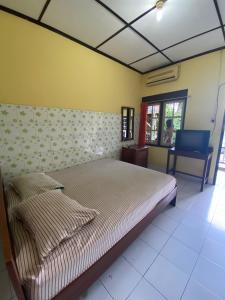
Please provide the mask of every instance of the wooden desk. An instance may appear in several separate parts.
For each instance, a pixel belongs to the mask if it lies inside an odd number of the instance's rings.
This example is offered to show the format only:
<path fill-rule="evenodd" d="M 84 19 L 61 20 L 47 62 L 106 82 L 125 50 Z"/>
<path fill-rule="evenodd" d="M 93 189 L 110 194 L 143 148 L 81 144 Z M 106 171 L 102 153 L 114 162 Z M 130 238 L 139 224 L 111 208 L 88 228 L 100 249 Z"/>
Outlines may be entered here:
<path fill-rule="evenodd" d="M 175 173 L 179 173 L 195 177 L 201 179 L 201 187 L 200 191 L 202 192 L 204 187 L 204 184 L 207 184 L 209 175 L 212 157 L 213 149 L 212 147 L 209 147 L 208 152 L 205 154 L 197 152 L 187 151 L 177 150 L 174 148 L 168 150 L 167 161 L 167 167 L 166 172 L 167 174 L 171 172 L 172 170 L 172 174 L 175 175 Z M 202 176 L 199 176 L 184 172 L 178 171 L 176 169 L 177 157 L 180 156 L 192 158 L 202 160 L 204 161 L 204 166 Z M 170 164 L 170 156 L 174 154 L 174 159 L 173 166 L 170 170 L 169 168 Z"/>
<path fill-rule="evenodd" d="M 121 159 L 122 161 L 130 163 L 144 167 L 148 168 L 148 146 L 144 146 L 132 145 L 133 146 L 123 147 L 122 148 Z"/>

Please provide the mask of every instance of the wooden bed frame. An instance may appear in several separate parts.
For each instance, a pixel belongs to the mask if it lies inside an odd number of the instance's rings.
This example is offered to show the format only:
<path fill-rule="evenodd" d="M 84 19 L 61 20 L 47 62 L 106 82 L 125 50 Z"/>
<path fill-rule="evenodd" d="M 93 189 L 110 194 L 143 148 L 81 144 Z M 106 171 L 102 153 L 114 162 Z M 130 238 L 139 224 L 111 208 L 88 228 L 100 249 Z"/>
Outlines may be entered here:
<path fill-rule="evenodd" d="M 166 206 L 170 204 L 174 206 L 176 205 L 177 186 L 176 188 L 171 192 L 158 203 L 155 208 L 119 241 L 104 255 L 88 269 L 82 274 L 57 294 L 53 299 L 56 300 L 76 300 L 84 292 L 85 292 L 90 285 L 95 282 L 98 278 L 139 235 L 154 218 L 161 213 Z M 25 292 L 22 285 L 17 268 L 13 249 L 8 217 L 6 200 L 3 183 L 0 169 L 0 226 L 2 238 L 3 250 L 6 267 L 7 269 L 18 300 L 28 300 L 25 295 Z"/>

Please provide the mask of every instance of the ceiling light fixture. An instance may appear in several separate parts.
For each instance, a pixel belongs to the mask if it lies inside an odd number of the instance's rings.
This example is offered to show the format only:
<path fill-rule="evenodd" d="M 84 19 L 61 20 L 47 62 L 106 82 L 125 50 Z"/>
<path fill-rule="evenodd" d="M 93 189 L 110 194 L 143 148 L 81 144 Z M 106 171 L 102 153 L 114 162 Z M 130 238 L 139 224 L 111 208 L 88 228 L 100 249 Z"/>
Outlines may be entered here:
<path fill-rule="evenodd" d="M 163 9 L 162 11 L 165 1 L 167 0 L 159 0 L 155 3 L 157 4 L 155 5 L 157 10 L 156 14 L 156 18 L 158 22 L 162 19 L 163 13 Z"/>

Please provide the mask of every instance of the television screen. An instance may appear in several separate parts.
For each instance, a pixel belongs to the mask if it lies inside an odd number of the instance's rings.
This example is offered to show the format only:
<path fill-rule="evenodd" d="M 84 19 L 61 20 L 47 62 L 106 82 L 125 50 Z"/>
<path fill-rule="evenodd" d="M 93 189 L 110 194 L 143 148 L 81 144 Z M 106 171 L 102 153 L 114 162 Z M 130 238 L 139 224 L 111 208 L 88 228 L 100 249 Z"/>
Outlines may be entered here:
<path fill-rule="evenodd" d="M 208 151 L 210 135 L 210 131 L 208 130 L 177 130 L 176 135 L 176 139 L 175 146 L 176 150 L 193 151 L 201 153 L 207 153 Z"/>

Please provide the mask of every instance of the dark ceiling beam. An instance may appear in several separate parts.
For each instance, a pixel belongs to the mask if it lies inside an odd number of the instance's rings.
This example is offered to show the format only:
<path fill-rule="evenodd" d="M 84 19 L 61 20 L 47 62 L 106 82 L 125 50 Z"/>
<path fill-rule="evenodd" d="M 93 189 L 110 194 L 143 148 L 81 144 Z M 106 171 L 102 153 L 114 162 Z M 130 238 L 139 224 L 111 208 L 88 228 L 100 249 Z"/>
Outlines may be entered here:
<path fill-rule="evenodd" d="M 142 72 L 142 74 L 146 74 L 157 70 L 163 69 L 170 66 L 186 61 L 199 57 L 212 53 L 218 51 L 224 50 L 225 48 L 225 46 L 224 46 L 214 49 L 206 51 L 205 52 L 194 55 L 180 60 L 174 62 L 163 66 L 148 70 L 149 71 Z"/>
<path fill-rule="evenodd" d="M 156 7 L 155 5 L 140 15 L 136 18 L 130 22 L 129 21 L 129 25 L 131 25 L 143 17 L 147 14 L 154 10 Z"/>
<path fill-rule="evenodd" d="M 134 28 L 131 26 L 130 28 L 146 41 L 148 43 L 158 51 L 158 53 L 162 54 L 164 57 L 172 63 L 173 63 L 172 59 L 171 59 L 165 54 L 157 47 L 148 39 Z"/>
<path fill-rule="evenodd" d="M 164 51 L 171 48 L 183 43 L 187 41 L 191 40 L 195 38 L 203 35 L 213 31 L 217 30 L 221 28 L 221 26 L 217 26 L 219 27 L 216 27 L 212 29 L 206 31 L 191 37 L 183 40 L 179 42 L 169 46 L 161 50 L 162 51 Z M 154 53 L 149 55 L 148 55 L 130 63 L 129 65 L 131 65 L 135 63 L 145 59 L 154 55 L 158 53 Z"/>
<path fill-rule="evenodd" d="M 125 27 L 125 28 L 129 28 L 132 30 L 139 36 L 143 39 L 155 49 L 162 55 L 172 63 L 173 61 L 167 56 L 154 44 L 138 31 L 129 24 L 132 24 L 145 15 L 154 9 L 155 9 L 155 6 L 148 10 L 144 13 L 138 17 L 134 20 L 129 23 L 126 21 L 114 11 L 104 3 L 99 0 L 95 0 L 98 4 L 105 8 L 105 9 L 116 17 L 122 22 L 124 23 Z M 116 34 L 113 35 L 96 47 L 98 48 L 104 44 L 109 40 L 115 36 Z"/>
<path fill-rule="evenodd" d="M 98 45 L 96 48 L 97 49 L 103 45 L 114 37 L 127 28 L 129 27 L 126 25 L 112 35 Z"/>
<path fill-rule="evenodd" d="M 83 42 L 57 29 L 39 21 L 23 14 L 6 7 L 0 5 L 0 10 L 11 14 L 31 22 L 42 27 L 60 35 L 87 48 L 108 58 L 132 70 L 140 74 L 142 74 L 142 72 L 115 58 Z"/>
<path fill-rule="evenodd" d="M 109 12 L 112 14 L 122 22 L 126 25 L 128 25 L 128 23 L 119 15 L 104 3 L 99 0 L 95 0 L 95 2 L 96 2 L 103 7 Z"/>
<path fill-rule="evenodd" d="M 215 6 L 218 16 L 220 22 L 220 26 L 194 36 L 172 45 L 162 50 L 152 54 L 148 55 L 129 64 L 127 64 L 101 51 L 96 48 L 89 45 L 67 34 L 48 25 L 41 22 L 40 20 L 43 16 L 51 0 L 47 0 L 45 4 L 39 17 L 37 20 L 18 12 L 4 6 L 0 5 L 0 10 L 4 11 L 11 14 L 29 21 L 49 30 L 56 33 L 61 35 L 64 37 L 69 39 L 106 57 L 113 60 L 126 67 L 141 74 L 145 74 L 157 70 L 188 60 L 220 50 L 224 50 L 225 46 L 221 47 L 211 50 L 189 57 L 185 58 L 181 60 L 172 62 L 167 64 L 167 65 L 143 72 L 140 71 L 130 66 L 136 62 L 137 62 L 161 52 L 165 50 L 185 42 L 194 38 L 215 30 L 221 28 L 223 32 L 224 38 L 225 40 L 225 35 L 223 23 L 217 0 L 214 0 Z M 116 33 L 112 36 L 115 36 L 124 29 L 128 27 L 135 31 L 135 30 L 131 25 L 139 19 L 154 9 L 156 8 L 154 6 L 135 19 L 128 23 L 113 11 L 111 10 L 114 15 L 122 21 L 125 25 Z M 105 6 L 101 1 L 95 0 L 103 6 Z M 109 10 L 107 6 L 108 11 Z"/>
<path fill-rule="evenodd" d="M 203 35 L 219 29 L 222 27 L 220 27 L 220 26 L 213 28 L 209 30 L 203 32 L 195 35 L 189 38 L 183 40 L 167 47 L 161 50 L 164 51 L 171 48 L 181 44 L 188 41 L 193 39 L 197 37 L 199 37 Z"/>
<path fill-rule="evenodd" d="M 110 40 L 115 36 L 125 29 L 127 28 L 135 22 L 150 12 L 156 8 L 156 6 L 154 6 L 152 7 L 146 11 L 130 22 L 129 23 L 124 20 L 121 22 L 125 22 L 126 25 L 119 30 L 108 38 L 98 45 L 96 48 L 99 48 L 100 47 Z M 118 16 L 117 14 L 114 16 Z M 100 4 L 97 0 L 96 1 Z M 114 13 L 113 10 L 112 13 Z M 104 6 L 105 8 L 105 5 Z"/>
<path fill-rule="evenodd" d="M 51 1 L 52 0 L 47 0 L 44 6 L 43 7 L 43 8 L 38 19 L 38 21 L 41 21 L 42 18 L 49 5 Z"/>
<path fill-rule="evenodd" d="M 216 0 L 214 0 L 214 3 L 218 17 L 220 24 L 224 39 L 225 42 L 225 31 L 223 22 L 220 10 L 218 3 L 218 1 Z"/>
<path fill-rule="evenodd" d="M 156 53 L 153 53 L 149 55 L 147 55 L 141 58 L 136 60 L 129 64 L 130 65 L 131 65 L 145 59 L 155 55 L 159 53 L 158 52 L 154 52 Z"/>

